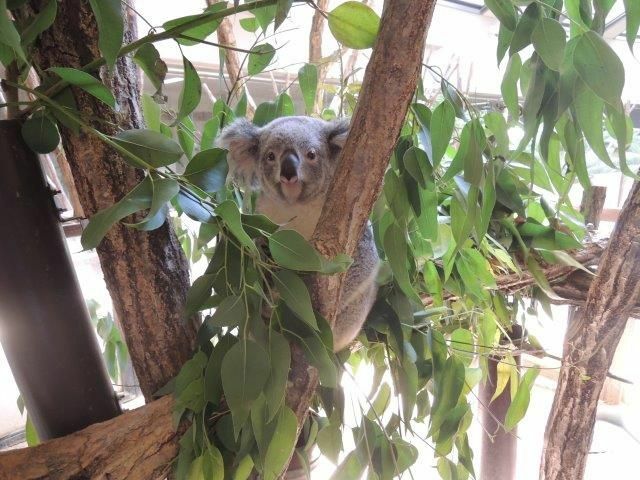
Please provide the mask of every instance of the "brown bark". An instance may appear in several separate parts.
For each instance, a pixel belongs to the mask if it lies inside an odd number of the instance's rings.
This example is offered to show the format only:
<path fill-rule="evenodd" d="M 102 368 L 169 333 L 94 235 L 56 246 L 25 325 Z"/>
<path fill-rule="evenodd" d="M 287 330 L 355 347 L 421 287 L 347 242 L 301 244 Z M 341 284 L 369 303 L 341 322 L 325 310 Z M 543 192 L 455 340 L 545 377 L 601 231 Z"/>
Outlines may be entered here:
<path fill-rule="evenodd" d="M 242 96 L 244 86 L 246 89 L 246 82 L 242 79 L 241 63 L 237 51 L 230 49 L 224 49 L 225 63 L 226 68 L 231 84 L 229 101 L 238 101 Z M 225 17 L 220 23 L 216 31 L 219 43 L 226 46 L 232 47 L 236 47 L 236 40 L 232 23 L 229 17 Z M 247 116 L 251 118 L 254 112 L 253 107 L 247 104 Z M 210 6 L 224 0 L 206 0 L 206 4 Z"/>
<path fill-rule="evenodd" d="M 612 234 L 611 239 L 601 258 L 597 276 L 591 284 L 583 312 L 577 327 L 567 332 L 564 344 L 563 362 L 553 404 L 547 425 L 539 478 L 546 480 L 578 480 L 583 478 L 588 454 L 592 438 L 598 399 L 618 344 L 632 309 L 640 300 L 640 202 L 640 185 L 637 181 L 631 191 Z"/>
<path fill-rule="evenodd" d="M 178 440 L 182 432 L 174 427 L 171 413 L 173 405 L 173 397 L 164 397 L 145 406 L 105 422 L 95 424 L 85 429 L 64 437 L 46 442 L 37 446 L 0 453 L 0 480 L 37 480 L 102 479 L 116 480 L 133 479 L 153 480 L 165 477 L 169 470 L 171 462 L 178 452 Z"/>
<path fill-rule="evenodd" d="M 177 373 L 183 363 L 191 357 L 195 338 L 195 325 L 182 319 L 182 311 L 189 283 L 188 265 L 171 225 L 167 223 L 153 232 L 141 232 L 120 224 L 113 227 L 97 249 L 101 265 L 117 316 L 121 319 L 125 337 L 142 391 L 147 399 Z M 128 166 L 112 149 L 83 131 L 78 135 L 61 127 L 63 144 L 84 212 L 88 217 L 117 202 L 143 178 L 143 173 Z M 58 13 L 52 27 L 42 34 L 34 48 L 34 61 L 43 71 L 52 66 L 80 67 L 99 56 L 96 24 L 88 2 L 77 0 L 65 0 L 58 3 Z M 85 121 L 107 134 L 113 134 L 122 129 L 141 128 L 144 124 L 140 107 L 140 91 L 135 66 L 128 56 L 119 59 L 112 71 L 102 70 L 100 75 L 103 82 L 112 90 L 119 106 L 115 111 L 91 96 L 77 89 L 72 90 L 79 110 Z M 45 2 L 32 0 L 15 13 L 19 18 L 32 17 Z M 136 38 L 135 20 L 132 16 L 126 23 L 125 42 Z"/>
<path fill-rule="evenodd" d="M 325 23 L 325 17 L 329 4 L 329 0 L 317 0 L 316 3 L 317 8 L 313 15 L 309 39 L 309 63 L 316 65 L 318 72 L 318 87 L 314 107 L 314 113 L 320 113 L 323 103 L 324 90 L 322 86 L 326 78 L 329 62 L 322 62 L 322 40 Z"/>

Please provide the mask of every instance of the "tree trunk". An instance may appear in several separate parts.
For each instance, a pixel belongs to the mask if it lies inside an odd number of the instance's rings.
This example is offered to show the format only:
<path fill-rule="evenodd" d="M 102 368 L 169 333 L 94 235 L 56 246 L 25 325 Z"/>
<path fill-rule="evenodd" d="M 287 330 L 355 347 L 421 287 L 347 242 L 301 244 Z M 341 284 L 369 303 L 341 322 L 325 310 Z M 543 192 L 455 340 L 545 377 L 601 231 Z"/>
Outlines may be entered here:
<path fill-rule="evenodd" d="M 182 311 L 189 283 L 188 264 L 170 223 L 166 223 L 161 228 L 152 232 L 142 232 L 119 224 L 113 227 L 97 249 L 101 265 L 117 316 L 121 320 L 125 338 L 142 391 L 146 399 L 177 374 L 182 364 L 191 357 L 195 338 L 195 324 L 184 321 Z M 61 126 L 63 144 L 85 214 L 89 216 L 117 202 L 143 178 L 144 173 L 127 166 L 116 152 L 87 133 L 76 134 Z M 41 35 L 35 46 L 34 61 L 43 71 L 53 66 L 80 67 L 99 56 L 97 27 L 88 1 L 64 0 L 58 3 L 58 11 L 54 24 Z M 113 92 L 118 104 L 117 112 L 79 89 L 72 89 L 79 110 L 85 120 L 104 133 L 113 134 L 122 129 L 142 128 L 144 124 L 140 107 L 140 94 L 137 70 L 129 57 L 122 57 L 110 72 L 103 68 L 100 77 Z M 17 18 L 33 17 L 45 2 L 32 0 L 15 12 Z M 125 42 L 136 38 L 135 19 L 127 15 Z"/>
<path fill-rule="evenodd" d="M 318 88 L 316 92 L 316 97 L 314 105 L 314 113 L 320 113 L 323 107 L 324 93 L 323 84 L 326 78 L 328 67 L 328 62 L 322 62 L 322 40 L 325 23 L 325 17 L 329 4 L 329 0 L 317 0 L 316 3 L 317 8 L 313 15 L 309 38 L 309 63 L 316 65 L 318 72 Z"/>
<path fill-rule="evenodd" d="M 640 185 L 637 181 L 631 191 L 600 262 L 597 276 L 591 284 L 583 312 L 578 324 L 568 331 L 565 338 L 563 360 L 554 401 L 547 425 L 540 474 L 542 480 L 579 480 L 583 477 L 592 437 L 598 400 L 604 381 L 630 313 L 640 299 L 640 205 Z"/>
<path fill-rule="evenodd" d="M 244 86 L 246 89 L 246 83 L 242 77 L 241 64 L 237 51 L 230 49 L 224 49 L 225 66 L 231 83 L 229 99 L 230 102 L 237 102 L 242 96 Z M 232 21 L 228 18 L 224 18 L 216 30 L 217 37 L 220 44 L 231 47 L 236 47 L 236 40 Z M 252 118 L 254 111 L 253 107 L 247 103 L 247 117 Z M 210 6 L 221 1 L 227 0 L 206 0 L 207 5 Z M 246 91 L 248 99 L 250 94 Z"/>

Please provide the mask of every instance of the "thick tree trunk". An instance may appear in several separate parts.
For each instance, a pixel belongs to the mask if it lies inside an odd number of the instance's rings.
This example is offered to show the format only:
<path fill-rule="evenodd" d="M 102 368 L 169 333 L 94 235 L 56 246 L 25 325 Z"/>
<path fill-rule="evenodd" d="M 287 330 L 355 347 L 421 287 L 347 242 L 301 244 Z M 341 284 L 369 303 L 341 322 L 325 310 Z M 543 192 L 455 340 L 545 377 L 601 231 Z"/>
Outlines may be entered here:
<path fill-rule="evenodd" d="M 177 443 L 179 436 L 170 437 L 172 426 L 168 422 L 171 415 L 171 407 L 173 403 L 168 397 L 135 410 L 112 421 L 90 427 L 76 434 L 42 444 L 37 450 L 31 449 L 14 450 L 0 455 L 0 480 L 14 479 L 27 480 L 38 478 L 65 478 L 58 472 L 71 472 L 84 467 L 78 465 L 74 449 L 79 435 L 89 444 L 99 442 L 103 453 L 90 464 L 93 472 L 111 472 L 110 480 L 116 480 L 132 478 L 155 478 L 145 476 L 147 465 L 154 465 L 158 472 L 162 471 L 162 466 L 172 457 L 167 452 L 177 453 Z M 576 273 L 552 279 L 556 291 L 567 291 L 585 298 L 593 277 L 587 274 L 576 276 Z M 147 431 L 145 441 L 141 443 L 123 444 L 121 431 L 127 433 L 148 422 L 151 417 L 155 422 L 153 431 Z M 289 390 L 295 394 L 304 388 L 307 377 L 303 374 L 307 366 L 302 357 L 295 361 L 295 371 L 291 374 L 291 379 L 301 379 Z M 586 249 L 590 254 L 575 255 L 589 263 L 598 258 L 602 248 L 592 246 Z M 55 463 L 45 461 L 31 471 L 28 462 L 32 455 L 50 459 L 57 459 Z M 115 468 L 126 461 L 132 461 L 131 470 Z M 147 447 L 152 444 L 163 446 L 155 453 L 150 453 Z M 499 276 L 498 283 L 508 290 L 513 281 L 504 282 Z M 301 403 L 300 398 L 290 395 L 288 404 Z M 558 266 L 551 266 L 544 270 L 549 277 Z M 27 461 L 21 469 L 15 470 L 15 477 L 13 467 Z M 566 282 L 574 282 L 577 277 L 580 283 L 575 286 Z M 86 454 L 89 459 L 94 450 Z"/>
<path fill-rule="evenodd" d="M 112 228 L 97 250 L 104 275 L 117 315 L 120 320 L 142 392 L 148 400 L 154 392 L 175 376 L 184 362 L 191 357 L 195 338 L 195 325 L 182 319 L 182 311 L 189 283 L 188 265 L 171 225 L 167 223 L 159 229 L 149 233 L 118 225 Z M 119 155 L 100 141 L 83 132 L 77 135 L 61 127 L 64 148 L 85 214 L 90 216 L 118 201 L 143 178 L 143 173 L 127 166 Z M 64 0 L 58 3 L 58 12 L 53 26 L 42 34 L 35 47 L 34 60 L 41 70 L 54 66 L 79 67 L 100 56 L 97 44 L 97 27 L 88 1 Z M 129 57 L 120 58 L 111 72 L 101 71 L 102 81 L 112 89 L 119 105 L 116 111 L 77 89 L 72 90 L 80 112 L 86 121 L 107 134 L 112 134 L 122 129 L 141 128 L 144 124 L 139 102 L 140 94 L 136 68 Z M 15 13 L 18 18 L 32 17 L 46 1 L 32 0 Z M 135 20 L 128 17 L 125 42 L 136 38 Z"/>
<path fill-rule="evenodd" d="M 630 313 L 640 299 L 640 184 L 636 182 L 622 211 L 599 265 L 597 276 L 591 284 L 583 312 L 576 325 L 568 331 L 565 338 L 563 360 L 554 401 L 547 425 L 540 474 L 542 480 L 579 480 L 583 477 L 592 437 L 598 400 L 604 381 Z"/>

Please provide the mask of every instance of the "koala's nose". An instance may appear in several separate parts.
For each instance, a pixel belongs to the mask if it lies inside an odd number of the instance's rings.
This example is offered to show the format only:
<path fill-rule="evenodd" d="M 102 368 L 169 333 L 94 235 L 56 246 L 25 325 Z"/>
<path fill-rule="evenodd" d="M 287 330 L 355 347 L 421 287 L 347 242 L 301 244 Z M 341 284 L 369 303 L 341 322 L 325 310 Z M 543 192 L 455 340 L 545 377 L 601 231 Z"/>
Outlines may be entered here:
<path fill-rule="evenodd" d="M 295 183 L 298 179 L 298 171 L 299 160 L 297 156 L 293 153 L 287 153 L 284 157 L 281 165 L 280 176 L 280 180 L 284 183 Z"/>

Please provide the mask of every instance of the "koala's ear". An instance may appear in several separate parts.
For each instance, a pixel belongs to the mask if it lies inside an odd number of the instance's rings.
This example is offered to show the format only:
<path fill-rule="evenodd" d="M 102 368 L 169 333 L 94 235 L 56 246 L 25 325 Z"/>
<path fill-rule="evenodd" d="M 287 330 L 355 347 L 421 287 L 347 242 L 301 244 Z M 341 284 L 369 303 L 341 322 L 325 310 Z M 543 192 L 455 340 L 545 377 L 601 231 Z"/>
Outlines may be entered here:
<path fill-rule="evenodd" d="M 259 148 L 260 128 L 256 126 L 245 118 L 239 118 L 223 129 L 216 142 L 217 146 L 228 150 L 227 158 L 229 166 L 229 172 L 227 177 L 227 181 L 232 181 L 242 187 L 257 187 L 256 165 L 258 160 Z"/>
<path fill-rule="evenodd" d="M 327 131 L 327 139 L 331 152 L 332 156 L 337 156 L 342 148 L 343 148 L 348 135 L 350 124 L 350 119 L 341 119 L 339 120 L 335 120 L 328 122 Z"/>

